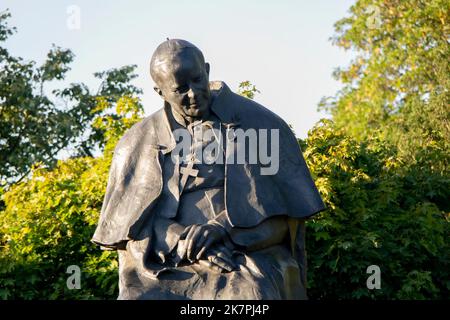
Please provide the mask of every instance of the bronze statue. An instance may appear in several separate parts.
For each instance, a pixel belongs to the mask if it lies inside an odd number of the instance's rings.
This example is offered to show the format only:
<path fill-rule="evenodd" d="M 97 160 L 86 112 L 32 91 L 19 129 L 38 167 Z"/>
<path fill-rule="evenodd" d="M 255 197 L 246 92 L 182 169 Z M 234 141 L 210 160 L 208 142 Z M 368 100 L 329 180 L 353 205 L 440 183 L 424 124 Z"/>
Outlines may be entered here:
<path fill-rule="evenodd" d="M 119 251 L 119 299 L 306 299 L 306 260 L 304 242 L 305 231 L 304 220 L 325 208 L 311 177 L 294 134 L 281 118 L 257 103 L 234 93 L 222 82 L 209 82 L 209 66 L 200 50 L 185 40 L 171 39 L 159 45 L 152 57 L 150 71 L 156 85 L 154 89 L 164 99 L 164 107 L 129 129 L 116 147 L 98 227 L 92 239 L 97 245 Z"/>

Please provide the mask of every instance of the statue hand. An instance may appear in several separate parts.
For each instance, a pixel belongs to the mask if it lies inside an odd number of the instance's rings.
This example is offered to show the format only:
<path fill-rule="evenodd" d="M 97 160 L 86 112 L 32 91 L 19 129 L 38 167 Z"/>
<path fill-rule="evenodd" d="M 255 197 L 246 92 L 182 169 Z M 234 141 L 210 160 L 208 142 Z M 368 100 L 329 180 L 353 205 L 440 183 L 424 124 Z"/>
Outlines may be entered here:
<path fill-rule="evenodd" d="M 207 259 L 199 259 L 199 263 L 207 266 L 213 269 L 220 271 L 230 272 L 238 268 L 233 261 L 231 252 L 228 248 L 223 245 L 215 245 L 206 252 L 205 257 Z"/>
<path fill-rule="evenodd" d="M 205 251 L 209 249 L 212 245 L 218 242 L 226 235 L 226 231 L 220 226 L 216 224 L 204 224 L 202 225 L 196 225 L 188 226 L 184 231 L 180 238 L 184 240 L 186 244 L 185 249 L 186 258 L 192 262 L 201 258 Z"/>

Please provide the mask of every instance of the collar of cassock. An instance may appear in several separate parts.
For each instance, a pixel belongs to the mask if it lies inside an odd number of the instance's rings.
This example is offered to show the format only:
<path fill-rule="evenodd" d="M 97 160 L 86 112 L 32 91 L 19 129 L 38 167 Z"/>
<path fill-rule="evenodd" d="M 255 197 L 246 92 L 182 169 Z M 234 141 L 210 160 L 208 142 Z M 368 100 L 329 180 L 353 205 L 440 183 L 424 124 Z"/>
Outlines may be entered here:
<path fill-rule="evenodd" d="M 206 127 L 213 128 L 215 122 L 219 119 L 211 109 L 208 116 L 206 119 L 199 119 L 192 122 L 188 122 L 184 116 L 177 112 L 172 108 L 171 108 L 166 111 L 168 115 L 170 124 L 171 124 L 171 129 L 174 130 L 180 126 L 187 129 L 190 134 L 194 136 L 194 131 L 197 127 L 201 126 Z"/>

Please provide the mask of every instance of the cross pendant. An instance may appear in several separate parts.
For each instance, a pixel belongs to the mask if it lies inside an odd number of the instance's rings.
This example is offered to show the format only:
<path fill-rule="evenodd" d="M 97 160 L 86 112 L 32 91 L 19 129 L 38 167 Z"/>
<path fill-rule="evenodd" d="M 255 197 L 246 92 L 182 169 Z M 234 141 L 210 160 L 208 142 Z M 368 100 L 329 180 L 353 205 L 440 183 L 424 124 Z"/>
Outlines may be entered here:
<path fill-rule="evenodd" d="M 180 168 L 180 172 L 182 175 L 182 177 L 180 183 L 180 189 L 181 187 L 180 193 L 180 195 L 183 191 L 189 176 L 197 177 L 199 171 L 197 169 L 193 169 L 194 163 L 195 163 L 194 158 L 192 155 L 186 167 L 182 167 Z"/>

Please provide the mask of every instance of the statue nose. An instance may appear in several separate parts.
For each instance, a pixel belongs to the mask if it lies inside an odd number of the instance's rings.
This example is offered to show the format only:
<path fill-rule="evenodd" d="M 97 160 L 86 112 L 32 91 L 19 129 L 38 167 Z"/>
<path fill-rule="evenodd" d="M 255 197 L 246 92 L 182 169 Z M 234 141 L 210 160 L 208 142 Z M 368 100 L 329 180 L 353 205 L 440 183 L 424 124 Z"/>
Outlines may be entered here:
<path fill-rule="evenodd" d="M 190 88 L 187 94 L 191 101 L 194 101 L 194 99 L 196 95 L 196 93 L 191 89 L 193 88 Z"/>
<path fill-rule="evenodd" d="M 191 88 L 187 93 L 189 102 L 190 105 L 197 104 L 198 102 L 198 97 L 199 99 L 198 93 Z"/>

